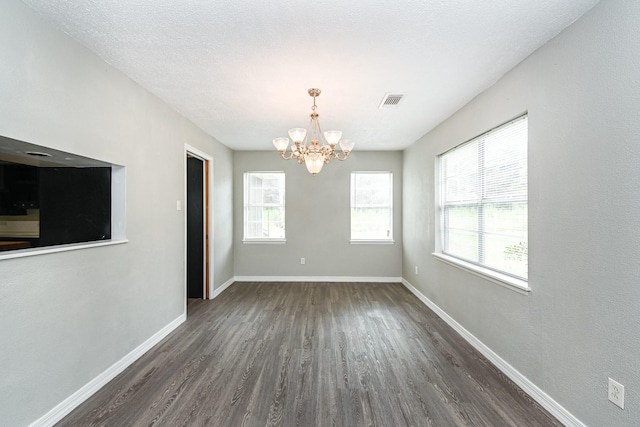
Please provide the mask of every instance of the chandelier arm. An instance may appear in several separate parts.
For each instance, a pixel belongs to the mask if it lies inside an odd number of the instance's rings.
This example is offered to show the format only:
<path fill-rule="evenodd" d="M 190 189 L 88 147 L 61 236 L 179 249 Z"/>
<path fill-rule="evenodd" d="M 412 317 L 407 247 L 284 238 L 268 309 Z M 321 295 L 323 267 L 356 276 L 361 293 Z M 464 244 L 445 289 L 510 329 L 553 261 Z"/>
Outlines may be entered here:
<path fill-rule="evenodd" d="M 307 130 L 307 134 L 306 132 L 305 138 L 302 143 L 302 145 L 306 147 L 310 146 L 310 141 L 314 139 L 312 138 L 314 137 L 310 136 L 312 132 L 315 132 L 313 115 L 312 114 Z"/>
<path fill-rule="evenodd" d="M 294 156 L 299 164 L 300 164 L 304 163 L 306 155 L 307 155 L 309 151 L 309 147 L 308 146 L 303 144 L 304 143 L 300 143 L 298 147 L 298 155 Z"/>
<path fill-rule="evenodd" d="M 343 161 L 347 159 L 349 155 L 350 152 L 343 153 L 343 157 L 342 158 L 340 157 L 338 152 L 336 152 L 334 158 L 340 161 Z"/>
<path fill-rule="evenodd" d="M 321 129 L 320 123 L 319 122 L 319 118 L 316 117 L 316 122 L 319 135 L 318 139 L 322 146 L 329 146 L 328 142 L 327 142 Z"/>

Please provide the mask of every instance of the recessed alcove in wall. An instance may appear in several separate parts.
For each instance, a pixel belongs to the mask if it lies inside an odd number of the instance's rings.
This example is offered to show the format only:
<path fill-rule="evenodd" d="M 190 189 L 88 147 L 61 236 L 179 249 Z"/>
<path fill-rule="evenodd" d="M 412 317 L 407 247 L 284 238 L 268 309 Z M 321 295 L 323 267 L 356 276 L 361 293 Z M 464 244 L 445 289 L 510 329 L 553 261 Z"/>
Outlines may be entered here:
<path fill-rule="evenodd" d="M 80 243 L 110 241 L 116 239 L 124 239 L 125 223 L 125 168 L 114 164 L 5 137 L 0 136 L 0 248 L 2 252 Z"/>

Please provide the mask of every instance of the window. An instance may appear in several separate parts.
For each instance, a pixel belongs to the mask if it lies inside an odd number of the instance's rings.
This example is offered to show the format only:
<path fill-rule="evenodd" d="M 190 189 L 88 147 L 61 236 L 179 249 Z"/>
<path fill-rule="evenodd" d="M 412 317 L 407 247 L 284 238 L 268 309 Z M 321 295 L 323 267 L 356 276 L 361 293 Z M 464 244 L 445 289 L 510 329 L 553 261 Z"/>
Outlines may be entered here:
<path fill-rule="evenodd" d="M 351 241 L 392 241 L 392 206 L 393 202 L 392 191 L 392 172 L 352 172 L 351 177 Z"/>
<path fill-rule="evenodd" d="M 285 172 L 245 172 L 244 177 L 244 241 L 284 241 L 285 237 Z"/>
<path fill-rule="evenodd" d="M 527 135 L 528 131 L 528 119 L 525 115 L 484 134 L 445 153 L 440 156 L 441 188 L 441 250 L 443 254 L 521 279 L 527 280 L 528 249 Z"/>

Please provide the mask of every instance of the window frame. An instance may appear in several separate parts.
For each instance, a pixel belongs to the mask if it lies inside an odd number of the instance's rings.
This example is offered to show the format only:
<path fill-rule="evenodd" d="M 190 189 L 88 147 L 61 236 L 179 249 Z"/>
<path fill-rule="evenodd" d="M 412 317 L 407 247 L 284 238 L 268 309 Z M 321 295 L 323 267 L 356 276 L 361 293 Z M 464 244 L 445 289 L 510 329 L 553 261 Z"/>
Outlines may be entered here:
<path fill-rule="evenodd" d="M 282 244 L 286 242 L 286 175 L 284 171 L 248 171 L 243 173 L 243 238 L 242 242 L 246 244 L 260 244 L 264 243 L 269 244 Z M 283 228 L 283 237 L 247 237 L 248 225 L 248 213 L 250 207 L 257 207 L 255 206 L 268 207 L 266 206 L 282 208 L 282 214 L 283 218 L 282 222 Z M 260 204 L 249 204 L 249 196 L 250 182 L 249 177 L 252 175 L 257 175 L 259 174 L 278 174 L 282 176 L 282 190 L 283 194 L 282 199 L 282 203 L 270 204 L 258 203 Z"/>
<path fill-rule="evenodd" d="M 394 216 L 393 209 L 394 202 L 393 179 L 393 171 L 352 171 L 350 175 L 350 204 L 349 208 L 350 218 L 350 244 L 394 244 L 393 229 Z M 354 195 L 358 188 L 354 188 L 354 180 L 355 176 L 366 174 L 389 175 L 389 203 L 388 207 L 389 211 L 389 221 L 388 238 L 353 238 L 353 232 L 354 219 L 353 216 L 354 208 L 358 208 L 354 204 Z"/>
<path fill-rule="evenodd" d="M 469 201 L 465 203 L 451 203 L 447 205 L 444 201 L 445 197 L 443 159 L 448 153 L 473 143 L 480 144 L 479 151 L 484 149 L 484 138 L 496 131 L 505 128 L 522 120 L 527 120 L 527 194 L 525 198 L 518 198 L 509 199 L 509 203 L 526 202 L 528 212 L 529 208 L 528 193 L 528 112 L 499 125 L 436 156 L 436 210 L 437 214 L 435 248 L 433 255 L 437 260 L 462 269 L 523 294 L 528 294 L 530 290 L 527 277 L 522 277 L 482 263 L 473 261 L 445 252 L 446 225 L 445 212 L 446 207 L 454 205 L 461 206 L 471 205 L 482 208 L 496 202 L 484 197 L 485 188 L 481 186 L 480 193 L 475 202 Z M 480 252 L 480 246 L 483 242 L 482 235 L 488 233 L 483 227 L 484 216 L 478 212 L 478 243 Z M 479 179 L 480 185 L 484 186 L 483 177 L 486 170 L 479 164 L 478 169 L 481 175 Z M 528 244 L 528 214 L 527 216 L 527 246 Z"/>

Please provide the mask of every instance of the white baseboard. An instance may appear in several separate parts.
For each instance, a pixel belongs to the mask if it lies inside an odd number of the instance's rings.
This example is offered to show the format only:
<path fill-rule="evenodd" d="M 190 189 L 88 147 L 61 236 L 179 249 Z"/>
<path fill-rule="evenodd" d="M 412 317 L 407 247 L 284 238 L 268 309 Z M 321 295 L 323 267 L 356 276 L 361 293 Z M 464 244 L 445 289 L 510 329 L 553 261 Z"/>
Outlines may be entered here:
<path fill-rule="evenodd" d="M 119 374 L 170 333 L 186 320 L 186 313 L 184 313 L 164 327 L 140 345 L 77 391 L 53 408 L 43 416 L 31 424 L 30 427 L 47 427 L 52 426 L 59 421 Z"/>
<path fill-rule="evenodd" d="M 251 282 L 362 282 L 385 283 L 402 283 L 402 277 L 367 277 L 345 276 L 236 276 L 234 281 Z"/>
<path fill-rule="evenodd" d="M 219 287 L 218 288 L 214 288 L 214 291 L 210 299 L 214 299 L 215 298 L 236 281 L 236 277 L 232 277 L 224 283 Z"/>
<path fill-rule="evenodd" d="M 468 342 L 507 376 L 545 409 L 554 416 L 567 427 L 585 427 L 587 426 L 583 423 L 546 393 L 508 363 L 450 316 L 403 278 L 402 282 L 417 298 L 433 311 L 464 338 Z"/>

